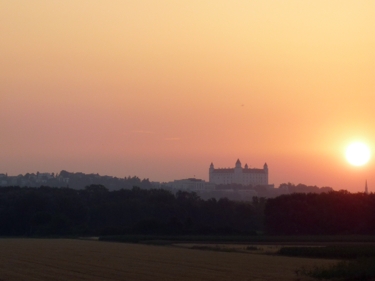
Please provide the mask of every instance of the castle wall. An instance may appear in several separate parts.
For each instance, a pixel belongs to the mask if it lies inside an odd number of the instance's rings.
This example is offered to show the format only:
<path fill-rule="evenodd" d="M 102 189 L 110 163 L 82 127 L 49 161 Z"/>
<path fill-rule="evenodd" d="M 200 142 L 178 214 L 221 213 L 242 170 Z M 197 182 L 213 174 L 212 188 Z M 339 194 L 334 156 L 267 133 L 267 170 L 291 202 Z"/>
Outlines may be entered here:
<path fill-rule="evenodd" d="M 234 184 L 251 185 L 255 186 L 258 185 L 268 185 L 268 166 L 265 164 L 263 169 L 249 169 L 246 164 L 245 168 L 242 168 L 241 164 L 238 159 L 235 168 L 225 169 L 215 169 L 212 163 L 209 170 L 209 182 L 216 184 L 231 184 L 236 183 Z"/>

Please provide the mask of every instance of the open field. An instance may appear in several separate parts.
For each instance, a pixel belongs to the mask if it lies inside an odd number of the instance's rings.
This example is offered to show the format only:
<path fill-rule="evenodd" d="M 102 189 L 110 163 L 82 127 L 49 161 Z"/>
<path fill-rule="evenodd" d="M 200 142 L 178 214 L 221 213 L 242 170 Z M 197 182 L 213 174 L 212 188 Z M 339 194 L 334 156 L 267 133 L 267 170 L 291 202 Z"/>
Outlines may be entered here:
<path fill-rule="evenodd" d="M 275 236 L 253 235 L 231 235 L 227 236 L 215 235 L 184 235 L 178 236 L 174 235 L 170 236 L 166 235 L 115 235 L 113 236 L 106 236 L 98 237 L 98 239 L 102 241 L 121 242 L 133 243 L 138 242 L 142 243 L 156 241 L 169 241 L 175 243 L 197 243 L 195 242 L 204 243 L 222 243 L 237 244 L 250 243 L 272 245 L 288 245 L 286 244 L 295 245 L 316 245 L 339 244 L 343 243 L 348 244 L 354 243 L 352 244 L 364 243 L 375 244 L 375 235 L 316 235 L 290 236 Z"/>
<path fill-rule="evenodd" d="M 176 246 L 174 247 L 179 247 L 191 249 L 206 250 L 222 252 L 233 252 L 253 254 L 263 255 L 268 254 L 276 254 L 281 248 L 286 246 L 282 245 L 250 244 L 216 244 L 210 243 L 206 244 L 202 243 L 177 243 L 172 245 Z"/>
<path fill-rule="evenodd" d="M 214 281 L 223 280 L 298 280 L 294 272 L 296 268 L 318 264 L 329 264 L 333 261 L 302 258 L 296 258 L 242 253 L 207 251 L 197 250 L 167 246 L 144 245 L 61 239 L 0 239 L 0 281 L 27 280 L 135 280 L 139 281 L 148 280 L 153 281 L 161 280 L 165 281 L 172 280 L 210 280 Z"/>

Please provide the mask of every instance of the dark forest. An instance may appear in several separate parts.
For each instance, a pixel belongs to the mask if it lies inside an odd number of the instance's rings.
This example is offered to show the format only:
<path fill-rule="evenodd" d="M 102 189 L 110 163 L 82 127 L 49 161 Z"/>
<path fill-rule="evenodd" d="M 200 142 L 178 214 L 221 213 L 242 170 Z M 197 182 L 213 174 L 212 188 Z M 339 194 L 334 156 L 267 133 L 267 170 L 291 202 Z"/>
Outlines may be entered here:
<path fill-rule="evenodd" d="M 255 235 L 259 234 L 280 235 L 310 235 L 375 234 L 375 194 L 366 194 L 362 193 L 352 194 L 344 191 L 315 194 L 299 194 L 283 195 L 273 199 L 268 199 L 255 197 L 249 202 L 232 201 L 227 199 L 217 199 L 202 200 L 197 194 L 180 191 L 175 194 L 163 189 L 142 189 L 138 187 L 111 191 L 100 185 L 91 185 L 83 189 L 41 187 L 37 188 L 17 187 L 0 187 L 0 236 L 31 236 L 35 237 L 54 236 L 122 235 L 131 234 L 173 235 Z"/>

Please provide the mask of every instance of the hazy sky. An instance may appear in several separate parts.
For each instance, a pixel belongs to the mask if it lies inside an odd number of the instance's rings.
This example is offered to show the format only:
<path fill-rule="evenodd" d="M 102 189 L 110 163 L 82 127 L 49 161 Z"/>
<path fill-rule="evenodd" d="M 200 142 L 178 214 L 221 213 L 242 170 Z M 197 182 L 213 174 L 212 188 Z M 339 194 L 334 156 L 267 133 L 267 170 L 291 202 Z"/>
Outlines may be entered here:
<path fill-rule="evenodd" d="M 375 159 L 360 169 L 349 165 L 344 158 L 344 147 L 354 140 L 362 140 L 375 150 L 375 1 L 371 0 L 290 0 L 286 1 L 200 0 L 178 1 L 74 0 L 0 0 L 0 172 L 12 175 L 29 172 L 58 172 L 63 169 L 73 172 L 98 173 L 121 177 L 132 175 L 158 182 L 191 177 L 208 179 L 208 169 L 211 162 L 217 167 L 233 167 L 238 158 L 251 167 L 261 167 L 267 161 L 270 172 L 269 181 L 277 186 L 282 182 L 301 183 L 362 192 L 367 178 L 370 191 L 375 192 Z"/>

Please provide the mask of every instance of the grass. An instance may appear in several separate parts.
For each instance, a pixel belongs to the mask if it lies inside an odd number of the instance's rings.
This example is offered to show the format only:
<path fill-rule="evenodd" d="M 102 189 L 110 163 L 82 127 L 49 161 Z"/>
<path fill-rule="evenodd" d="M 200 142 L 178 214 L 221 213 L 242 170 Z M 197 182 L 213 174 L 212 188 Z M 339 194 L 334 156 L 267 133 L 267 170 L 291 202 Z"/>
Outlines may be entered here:
<path fill-rule="evenodd" d="M 341 261 L 336 264 L 331 265 L 327 266 L 317 266 L 311 269 L 307 269 L 303 268 L 300 271 L 301 274 L 312 277 L 318 279 L 327 279 L 358 280 L 362 280 L 362 281 L 375 279 L 375 258 L 360 258 L 360 259 L 349 261 Z"/>
<path fill-rule="evenodd" d="M 258 251 L 261 249 L 259 247 L 253 246 L 248 246 L 247 245 L 246 250 L 251 251 Z"/>
<path fill-rule="evenodd" d="M 250 246 L 234 244 L 215 244 L 217 245 L 209 244 L 191 244 L 186 246 L 186 244 L 185 243 L 185 248 L 193 249 L 198 250 L 204 250 L 222 252 L 226 252 L 231 253 L 229 252 L 244 253 L 255 253 L 255 251 L 258 251 L 258 253 L 265 253 L 263 248 L 258 247 L 254 246 Z M 177 246 L 181 246 L 181 243 L 180 245 L 176 244 L 173 245 Z"/>
<path fill-rule="evenodd" d="M 97 281 L 133 280 L 142 281 L 156 281 L 160 280 L 167 281 L 177 280 L 182 281 L 213 280 L 217 281 L 232 280 L 278 280 L 282 281 L 295 280 L 294 271 L 296 267 L 307 267 L 313 264 L 328 265 L 333 261 L 265 255 L 247 254 L 232 252 L 202 251 L 176 247 L 168 247 L 140 244 L 116 243 L 83 240 L 63 239 L 0 239 L 0 280 L 15 281 L 21 280 L 40 281 L 84 280 Z"/>
<path fill-rule="evenodd" d="M 375 257 L 375 245 L 370 245 L 362 244 L 360 245 L 332 245 L 321 247 L 284 247 L 280 248 L 277 254 L 286 256 L 303 257 L 321 258 L 334 259 L 354 259 L 364 257 Z"/>
<path fill-rule="evenodd" d="M 205 250 L 213 251 L 224 252 L 239 252 L 241 251 L 237 248 L 231 247 L 219 247 L 218 245 L 214 246 L 200 245 L 193 245 L 195 246 L 191 246 L 190 249 Z"/>
<path fill-rule="evenodd" d="M 312 268 L 302 268 L 296 271 L 300 274 L 318 279 L 353 280 L 375 280 L 375 245 L 330 245 L 332 246 L 318 247 L 284 247 L 278 250 L 279 255 L 298 257 L 330 258 L 339 259 L 345 259 L 334 264 L 323 266 L 316 266 Z"/>
<path fill-rule="evenodd" d="M 116 236 L 103 236 L 99 237 L 99 240 L 104 241 L 131 243 L 143 243 L 144 241 L 161 240 L 176 242 L 203 242 L 226 243 L 290 243 L 294 244 L 315 243 L 346 243 L 350 242 L 363 243 L 375 243 L 375 236 L 348 235 L 336 236 L 282 236 L 244 235 L 230 235 L 226 236 L 218 235 L 173 235 L 169 236 L 165 235 L 120 235 Z"/>

